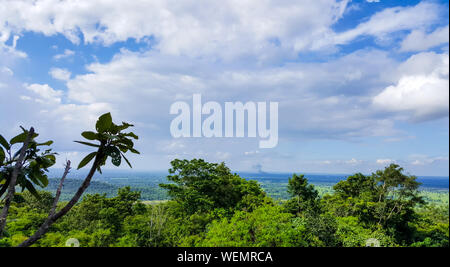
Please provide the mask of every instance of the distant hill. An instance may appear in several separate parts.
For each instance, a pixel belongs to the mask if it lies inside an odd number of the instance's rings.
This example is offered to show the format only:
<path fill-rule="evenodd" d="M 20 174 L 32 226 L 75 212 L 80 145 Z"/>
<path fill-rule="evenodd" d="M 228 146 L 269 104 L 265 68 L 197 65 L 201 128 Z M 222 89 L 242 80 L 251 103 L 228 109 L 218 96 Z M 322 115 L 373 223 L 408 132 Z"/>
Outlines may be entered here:
<path fill-rule="evenodd" d="M 104 193 L 109 197 L 114 196 L 117 192 L 118 187 L 114 185 L 108 183 L 97 181 L 91 181 L 90 185 L 84 194 L 93 194 L 97 193 L 104 194 Z M 79 179 L 65 179 L 63 189 L 61 195 L 61 200 L 64 201 L 70 200 L 81 184 L 83 180 Z M 56 178 L 50 178 L 48 187 L 44 189 L 51 192 L 55 193 L 58 186 L 61 180 Z"/>
<path fill-rule="evenodd" d="M 112 197 L 116 195 L 119 188 L 126 186 L 130 186 L 133 191 L 141 191 L 141 200 L 163 200 L 168 198 L 164 190 L 158 187 L 157 184 L 151 183 L 146 185 L 141 183 L 137 183 L 129 182 L 131 183 L 124 182 L 110 183 L 112 182 L 93 180 L 90 184 L 84 195 L 89 194 L 93 194 L 97 193 L 101 194 L 105 194 L 109 197 Z M 81 184 L 83 180 L 81 179 L 75 179 L 65 179 L 64 186 L 61 195 L 61 200 L 66 201 L 70 200 Z M 56 178 L 50 178 L 48 187 L 44 189 L 51 192 L 55 193 L 59 184 L 60 179 Z M 110 178 L 106 180 L 111 181 Z"/>

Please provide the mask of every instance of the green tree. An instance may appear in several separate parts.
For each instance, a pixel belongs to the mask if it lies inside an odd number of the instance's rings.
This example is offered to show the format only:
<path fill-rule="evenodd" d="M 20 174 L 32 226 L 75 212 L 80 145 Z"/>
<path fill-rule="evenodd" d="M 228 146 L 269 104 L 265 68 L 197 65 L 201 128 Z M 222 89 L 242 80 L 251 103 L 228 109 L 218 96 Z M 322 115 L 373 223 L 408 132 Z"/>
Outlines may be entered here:
<path fill-rule="evenodd" d="M 308 246 L 304 239 L 307 233 L 306 228 L 302 225 L 293 225 L 292 220 L 293 214 L 283 212 L 283 209 L 279 206 L 268 204 L 259 207 L 252 212 L 242 211 L 237 211 L 231 219 L 225 218 L 212 222 L 208 229 L 205 238 L 197 243 L 198 246 L 229 247 L 267 247 L 290 246 Z"/>
<path fill-rule="evenodd" d="M 337 216 L 344 217 L 351 216 L 355 216 L 359 218 L 360 222 L 368 224 L 375 224 L 377 220 L 375 212 L 376 208 L 376 203 L 378 200 L 378 186 L 374 176 L 366 176 L 360 173 L 356 173 L 339 182 L 333 186 L 334 194 L 331 196 L 328 195 L 324 197 L 324 202 L 328 211 L 332 212 Z"/>
<path fill-rule="evenodd" d="M 428 205 L 418 210 L 417 215 L 417 219 L 414 223 L 415 231 L 413 237 L 413 242 L 410 246 L 419 247 L 449 247 L 449 209 L 448 205 L 444 206 L 444 205 L 439 206 L 435 205 Z"/>
<path fill-rule="evenodd" d="M 114 124 L 110 113 L 105 113 L 99 117 L 96 123 L 96 132 L 87 131 L 80 134 L 89 141 L 96 141 L 99 143 L 94 143 L 82 141 L 74 141 L 90 147 L 94 147 L 98 150 L 89 154 L 79 163 L 78 169 L 87 165 L 90 161 L 94 161 L 88 174 L 82 184 L 69 202 L 56 213 L 51 212 L 46 220 L 33 236 L 19 245 L 22 246 L 28 246 L 34 243 L 44 234 L 48 231 L 50 226 L 57 220 L 66 214 L 78 201 L 89 185 L 92 178 L 96 171 L 101 172 L 101 167 L 105 165 L 108 158 L 111 158 L 112 165 L 120 166 L 123 158 L 130 167 L 132 166 L 124 154 L 129 151 L 133 153 L 140 154 L 134 147 L 133 139 L 139 139 L 133 132 L 126 133 L 122 131 L 134 126 L 123 121 L 121 125 Z M 59 195 L 62 184 L 56 194 Z M 66 167 L 66 174 L 68 170 Z"/>
<path fill-rule="evenodd" d="M 359 198 L 363 197 L 368 200 L 375 200 L 376 194 L 376 180 L 371 176 L 366 176 L 360 173 L 355 174 L 350 176 L 345 180 L 338 182 L 333 188 L 337 195 L 342 198 Z"/>
<path fill-rule="evenodd" d="M 225 164 L 209 163 L 201 159 L 185 160 L 176 159 L 171 162 L 172 167 L 169 171 L 170 175 L 166 178 L 173 183 L 167 184 L 160 184 L 161 187 L 167 189 L 170 197 L 181 205 L 187 214 L 193 214 L 197 212 L 207 212 L 217 208 L 230 209 L 238 208 L 241 209 L 250 209 L 263 201 L 265 194 L 255 181 L 247 181 L 236 174 L 232 174 L 230 170 Z"/>
<path fill-rule="evenodd" d="M 313 185 L 309 184 L 306 177 L 302 173 L 301 175 L 293 174 L 292 178 L 289 178 L 287 190 L 292 198 L 286 202 L 285 202 L 284 206 L 286 210 L 294 214 L 302 213 L 302 211 L 317 212 L 319 211 L 319 196 L 318 192 Z"/>
<path fill-rule="evenodd" d="M 8 142 L 0 134 L 0 197 L 7 192 L 1 212 L 0 217 L 0 237 L 2 237 L 11 203 L 15 193 L 15 187 L 20 186 L 22 191 L 27 190 L 38 198 L 40 197 L 34 185 L 44 188 L 48 185 L 48 178 L 46 174 L 48 170 L 55 162 L 55 154 L 49 149 L 41 152 L 40 147 L 52 145 L 53 141 L 39 143 L 34 139 L 40 135 L 35 133 L 33 127 L 28 131 L 21 127 L 22 133 L 14 137 Z M 13 153 L 15 144 L 22 144 L 22 147 Z"/>
<path fill-rule="evenodd" d="M 363 247 L 367 245 L 366 243 L 370 238 L 376 239 L 381 247 L 388 247 L 397 246 L 394 239 L 381 229 L 375 229 L 365 228 L 359 221 L 357 217 L 350 216 L 346 217 L 337 217 L 337 228 L 336 235 L 338 239 L 340 244 L 345 247 Z"/>
<path fill-rule="evenodd" d="M 361 174 L 356 174 L 338 183 L 334 187 L 335 193 L 331 196 L 324 197 L 328 209 L 338 216 L 357 216 L 360 222 L 374 229 L 380 228 L 392 234 L 398 243 L 405 242 L 410 242 L 413 235 L 414 229 L 410 226 L 416 219 L 415 206 L 425 204 L 418 189 L 420 185 L 415 176 L 405 175 L 402 168 L 396 164 L 391 164 L 383 170 L 378 170 L 370 176 L 365 176 Z"/>

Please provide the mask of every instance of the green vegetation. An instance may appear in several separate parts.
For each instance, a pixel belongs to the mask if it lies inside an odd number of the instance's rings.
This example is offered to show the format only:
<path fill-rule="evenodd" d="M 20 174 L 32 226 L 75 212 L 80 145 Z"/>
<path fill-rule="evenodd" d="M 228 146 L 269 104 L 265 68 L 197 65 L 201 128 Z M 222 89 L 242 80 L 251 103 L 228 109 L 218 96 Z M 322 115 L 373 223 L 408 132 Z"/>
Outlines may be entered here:
<path fill-rule="evenodd" d="M 331 187 L 317 187 L 310 184 L 304 175 L 293 175 L 286 184 L 264 183 L 260 186 L 256 181 L 248 181 L 231 172 L 224 164 L 209 163 L 199 159 L 189 160 L 173 160 L 168 178 L 169 183 L 161 184 L 171 199 L 167 201 L 141 201 L 141 194 L 128 187 L 119 188 L 115 195 L 97 194 L 87 195 L 63 217 L 41 238 L 32 246 L 65 246 L 66 239 L 77 238 L 82 246 L 144 246 L 148 247 L 171 246 L 365 246 L 368 239 L 376 238 L 382 246 L 449 246 L 449 222 L 448 193 L 419 191 L 416 177 L 403 174 L 402 168 L 393 164 L 369 176 L 356 173 Z M 55 198 L 49 192 L 40 192 L 40 200 L 26 191 L 15 194 L 4 238 L 0 240 L 0 246 L 16 246 L 32 235 L 45 219 Z M 268 196 L 262 188 L 285 187 L 285 201 Z M 57 207 L 63 207 L 66 203 L 60 202 Z"/>
<path fill-rule="evenodd" d="M 36 185 L 44 189 L 48 184 L 48 179 L 45 174 L 48 170 L 48 168 L 54 165 L 56 159 L 55 157 L 56 153 L 52 153 L 50 148 L 42 152 L 41 151 L 40 147 L 45 146 L 49 146 L 54 142 L 51 141 L 39 143 L 34 139 L 40 135 L 34 132 L 34 129 L 30 132 L 21 127 L 22 133 L 14 137 L 8 142 L 0 134 L 0 197 L 2 197 L 7 190 L 14 172 L 14 168 L 21 155 L 21 150 L 19 149 L 14 153 L 14 145 L 24 143 L 29 135 L 31 136 L 27 142 L 28 146 L 26 152 L 25 150 L 22 159 L 23 163 L 20 172 L 17 172 L 16 185 L 20 187 L 22 191 L 28 190 L 37 197 L 39 198 L 35 187 Z"/>
<path fill-rule="evenodd" d="M 168 196 L 166 190 L 157 186 L 162 181 L 156 180 L 152 180 L 142 184 L 142 179 L 138 178 L 133 178 L 124 180 L 109 182 L 102 180 L 95 180 L 91 181 L 90 185 L 85 192 L 88 194 L 96 194 L 94 193 L 104 194 L 108 197 L 112 197 L 117 196 L 118 189 L 129 185 L 132 191 L 140 191 L 142 200 L 167 200 Z M 61 192 L 60 200 L 67 201 L 73 196 L 84 181 L 80 179 L 66 179 L 64 182 L 64 187 Z M 51 192 L 55 192 L 57 190 L 60 180 L 56 178 L 49 178 L 49 183 L 46 189 Z"/>
<path fill-rule="evenodd" d="M 50 230 L 53 224 L 67 214 L 75 205 L 89 186 L 96 171 L 101 172 L 101 167 L 106 164 L 106 160 L 110 158 L 113 165 L 120 166 L 123 158 L 130 167 L 132 166 L 124 154 L 128 152 L 139 154 L 134 148 L 133 139 L 139 139 L 132 131 L 127 133 L 123 131 L 134 125 L 123 122 L 120 126 L 113 123 L 111 113 L 105 113 L 99 117 L 95 125 L 96 131 L 87 131 L 80 133 L 84 138 L 98 143 L 79 141 L 75 142 L 98 149 L 88 155 L 79 163 L 78 170 L 94 160 L 89 172 L 76 192 L 70 200 L 56 212 L 57 206 L 65 178 L 70 169 L 70 161 L 66 161 L 66 166 L 55 196 L 47 212 L 47 216 L 35 230 L 34 234 L 23 240 L 18 246 L 25 247 L 32 245 Z M 11 205 L 14 201 L 16 186 L 22 186 L 22 192 L 25 188 L 38 199 L 42 198 L 35 189 L 33 183 L 43 187 L 48 186 L 47 168 L 55 164 L 55 157 L 50 148 L 38 155 L 38 146 L 49 146 L 54 142 L 37 143 L 34 139 L 38 136 L 32 126 L 28 132 L 22 127 L 23 132 L 7 142 L 4 137 L 0 135 L 0 180 L 2 193 L 7 192 L 2 204 L 0 219 L 0 239 L 6 234 L 5 229 L 10 213 Z M 12 145 L 22 143 L 22 147 L 14 154 L 12 154 Z M 34 219 L 33 223 L 38 222 Z"/>
<path fill-rule="evenodd" d="M 268 195 L 277 200 L 282 201 L 289 199 L 289 194 L 287 191 L 287 182 L 275 182 L 259 181 L 261 187 Z M 440 190 L 429 188 L 420 188 L 420 196 L 422 196 L 427 203 L 432 204 L 448 206 L 449 204 L 449 191 L 440 189 Z M 323 184 L 314 184 L 315 189 L 316 189 L 321 197 L 327 194 L 334 194 L 333 185 Z"/>

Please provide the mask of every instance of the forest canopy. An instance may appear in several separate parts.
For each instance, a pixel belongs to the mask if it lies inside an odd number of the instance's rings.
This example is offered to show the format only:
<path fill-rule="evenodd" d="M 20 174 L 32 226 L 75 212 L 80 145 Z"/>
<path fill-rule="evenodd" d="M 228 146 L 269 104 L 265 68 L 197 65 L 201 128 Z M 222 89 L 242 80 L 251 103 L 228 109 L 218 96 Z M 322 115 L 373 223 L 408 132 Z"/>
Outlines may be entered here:
<path fill-rule="evenodd" d="M 285 246 L 308 247 L 339 246 L 366 246 L 367 240 L 376 239 L 381 246 L 449 246 L 449 223 L 448 206 L 428 204 L 421 195 L 416 177 L 405 174 L 400 166 L 393 164 L 370 175 L 355 174 L 335 184 L 332 192 L 321 195 L 303 174 L 294 174 L 289 178 L 287 192 L 291 198 L 281 201 L 268 196 L 256 181 L 247 180 L 234 173 L 223 163 L 210 163 L 201 159 L 183 160 L 177 159 L 172 161 L 166 183 L 159 185 L 166 190 L 170 200 L 157 203 L 148 203 L 140 200 L 140 193 L 125 187 L 119 189 L 116 196 L 108 197 L 104 194 L 88 194 L 65 216 L 51 227 L 48 233 L 32 246 L 64 246 L 68 238 L 76 238 L 82 246 L 170 247 L 175 246 L 244 246 L 248 247 Z M 40 198 L 36 198 L 30 191 L 15 194 L 4 237 L 0 241 L 0 246 L 16 246 L 33 234 L 46 217 L 55 196 L 48 192 L 40 191 Z"/>

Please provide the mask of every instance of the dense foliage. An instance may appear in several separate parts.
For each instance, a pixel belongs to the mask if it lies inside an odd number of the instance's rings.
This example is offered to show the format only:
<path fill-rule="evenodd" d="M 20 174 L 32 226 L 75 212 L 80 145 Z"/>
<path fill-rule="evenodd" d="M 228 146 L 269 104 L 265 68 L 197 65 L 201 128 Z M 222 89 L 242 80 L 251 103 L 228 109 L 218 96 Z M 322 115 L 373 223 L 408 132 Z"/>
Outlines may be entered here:
<path fill-rule="evenodd" d="M 445 205 L 428 204 L 414 176 L 405 175 L 400 167 L 393 164 L 369 176 L 356 174 L 334 185 L 332 190 L 321 192 L 308 182 L 305 176 L 294 174 L 287 184 L 288 201 L 280 201 L 266 195 L 257 182 L 246 180 L 233 173 L 223 164 L 209 163 L 199 159 L 189 160 L 173 160 L 168 179 L 169 183 L 161 184 L 172 200 L 149 204 L 140 200 L 140 193 L 126 187 L 119 189 L 115 196 L 109 197 L 104 194 L 88 194 L 64 217 L 52 226 L 50 230 L 35 246 L 64 246 L 69 237 L 78 239 L 81 246 L 144 246 L 148 247 L 169 246 L 365 246 L 368 239 L 377 239 L 381 246 L 449 246 L 449 216 L 448 201 Z M 28 192 L 16 194 L 8 220 L 5 238 L 0 240 L 0 246 L 15 246 L 32 234 L 45 218 L 54 197 L 49 193 L 41 192 L 39 200 Z"/>
<path fill-rule="evenodd" d="M 93 160 L 92 166 L 80 186 L 67 203 L 56 211 L 65 178 L 69 171 L 71 162 L 67 159 L 64 172 L 54 198 L 48 210 L 48 215 L 35 230 L 33 234 L 29 234 L 18 246 L 25 247 L 32 245 L 48 232 L 54 223 L 69 212 L 79 200 L 88 187 L 96 171 L 102 174 L 101 167 L 106 164 L 106 160 L 110 158 L 113 165 L 120 166 L 123 160 L 131 167 L 130 163 L 124 154 L 128 152 L 140 154 L 135 148 L 132 140 L 139 137 L 132 132 L 123 131 L 134 126 L 123 121 L 121 125 L 114 124 L 110 113 L 105 113 L 98 118 L 95 127 L 96 131 L 86 131 L 81 134 L 86 140 L 98 142 L 74 141 L 90 147 L 95 147 L 96 151 L 92 152 L 82 159 L 77 168 L 82 168 Z M 3 193 L 8 192 L 1 202 L 0 227 L 0 238 L 5 237 L 5 228 L 8 223 L 11 205 L 14 200 L 17 186 L 21 186 L 23 192 L 25 188 L 38 199 L 42 198 L 34 188 L 34 184 L 44 187 L 48 186 L 48 179 L 46 173 L 49 167 L 55 164 L 55 154 L 48 149 L 41 153 L 38 147 L 50 145 L 54 142 L 37 143 L 35 139 L 38 135 L 32 126 L 29 131 L 21 127 L 24 132 L 11 139 L 8 143 L 4 137 L 0 135 L 0 198 Z M 13 144 L 21 144 L 21 148 L 13 153 Z"/>
<path fill-rule="evenodd" d="M 50 148 L 41 152 L 41 147 L 51 145 L 54 141 L 48 141 L 39 143 L 35 139 L 40 135 L 37 133 L 33 133 L 26 149 L 23 161 L 24 163 L 22 167 L 18 171 L 17 181 L 16 184 L 20 187 L 22 191 L 28 190 L 37 197 L 40 198 L 35 187 L 36 185 L 42 188 L 46 187 L 48 184 L 48 178 L 46 174 L 48 168 L 54 165 L 56 160 L 55 155 Z M 21 126 L 22 131 L 23 132 L 14 137 L 9 142 L 0 134 L 0 198 L 6 193 L 14 169 L 19 159 L 20 147 L 14 149 L 14 146 L 19 146 L 25 141 L 29 132 Z"/>

